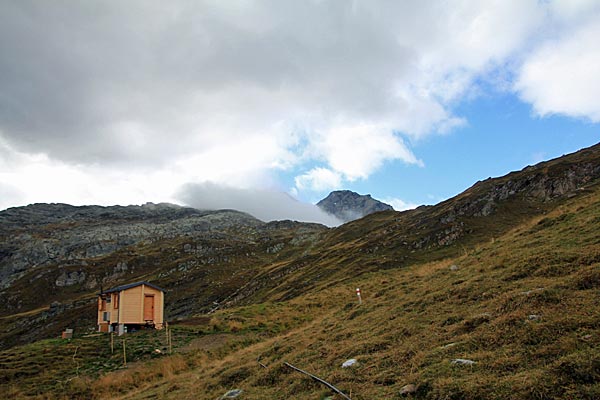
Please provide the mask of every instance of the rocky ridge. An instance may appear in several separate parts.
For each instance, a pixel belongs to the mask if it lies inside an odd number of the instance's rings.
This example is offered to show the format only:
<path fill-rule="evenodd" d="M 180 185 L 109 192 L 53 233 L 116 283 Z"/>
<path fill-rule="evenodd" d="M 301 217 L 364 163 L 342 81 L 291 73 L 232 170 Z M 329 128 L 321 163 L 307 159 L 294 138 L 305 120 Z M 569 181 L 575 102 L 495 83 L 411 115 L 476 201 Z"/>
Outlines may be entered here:
<path fill-rule="evenodd" d="M 393 210 L 392 206 L 372 198 L 370 194 L 365 195 L 361 195 L 355 192 L 347 190 L 332 191 L 328 196 L 317 203 L 317 206 L 326 212 L 333 215 L 342 221 L 346 222 L 358 219 L 375 212 L 389 210 Z"/>
<path fill-rule="evenodd" d="M 307 249 L 326 228 L 321 225 L 287 221 L 265 223 L 247 214 L 233 210 L 204 211 L 168 204 L 149 204 L 141 206 L 113 207 L 87 206 L 77 207 L 64 204 L 37 204 L 0 211 L 0 295 L 4 299 L 0 307 L 0 316 L 5 316 L 6 335 L 0 334 L 0 348 L 56 333 L 64 323 L 79 326 L 93 326 L 93 304 L 98 290 L 137 280 L 155 281 L 171 290 L 167 311 L 172 319 L 195 312 L 208 311 L 251 278 L 259 267 Z M 10 317 L 25 312 L 26 317 Z"/>
<path fill-rule="evenodd" d="M 264 223 L 247 214 L 232 210 L 210 211 L 201 211 L 169 204 L 148 204 L 141 206 L 114 206 L 110 207 L 92 206 L 79 207 L 63 204 L 35 204 L 24 207 L 10 208 L 0 213 L 0 262 L 0 289 L 6 288 L 25 273 L 28 269 L 53 264 L 74 265 L 85 260 L 110 254 L 128 246 L 153 242 L 182 235 L 187 236 L 212 233 L 237 228 L 262 226 Z M 84 283 L 85 273 L 60 274 L 65 278 L 57 278 L 58 286 L 68 286 L 75 283 Z M 93 279 L 85 284 L 91 288 L 96 287 Z"/>
<path fill-rule="evenodd" d="M 334 229 L 315 224 L 284 221 L 265 223 L 243 213 L 227 210 L 209 212 L 171 205 L 152 205 L 121 207 L 75 207 L 62 204 L 38 204 L 0 212 L 0 294 L 4 300 L 0 308 L 0 315 L 5 317 L 6 334 L 0 337 L 3 346 L 30 340 L 59 331 L 61 326 L 74 321 L 86 326 L 92 323 L 94 295 L 100 287 L 114 286 L 136 280 L 150 280 L 168 289 L 167 315 L 171 318 L 180 318 L 222 307 L 265 301 L 282 301 L 296 297 L 331 282 L 377 270 L 401 268 L 417 263 L 453 257 L 503 234 L 519 224 L 552 211 L 569 199 L 593 191 L 600 181 L 600 144 L 573 154 L 523 169 L 500 178 L 483 180 L 457 196 L 434 206 L 424 206 L 404 212 L 386 211 L 374 213 Z"/>

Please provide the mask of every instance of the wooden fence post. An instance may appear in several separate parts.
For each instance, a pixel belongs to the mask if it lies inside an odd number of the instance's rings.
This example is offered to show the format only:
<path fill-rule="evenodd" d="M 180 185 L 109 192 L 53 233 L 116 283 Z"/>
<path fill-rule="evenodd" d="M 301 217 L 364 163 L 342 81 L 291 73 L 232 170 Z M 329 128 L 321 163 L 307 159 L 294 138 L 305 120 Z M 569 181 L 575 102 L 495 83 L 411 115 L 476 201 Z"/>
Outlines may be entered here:
<path fill-rule="evenodd" d="M 125 366 L 127 365 L 126 356 L 126 347 L 125 338 L 123 338 L 122 343 L 123 347 L 123 351 L 124 365 Z"/>

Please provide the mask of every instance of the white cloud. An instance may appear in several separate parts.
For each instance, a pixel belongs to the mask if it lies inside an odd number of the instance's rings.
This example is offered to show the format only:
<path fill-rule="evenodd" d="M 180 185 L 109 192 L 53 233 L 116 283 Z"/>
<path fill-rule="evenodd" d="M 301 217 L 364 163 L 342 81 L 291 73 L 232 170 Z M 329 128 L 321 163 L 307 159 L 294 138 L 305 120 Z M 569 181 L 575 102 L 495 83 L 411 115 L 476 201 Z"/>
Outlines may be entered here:
<path fill-rule="evenodd" d="M 326 190 L 330 190 L 340 188 L 342 184 L 342 176 L 338 173 L 326 168 L 317 167 L 295 178 L 295 190 L 304 190 L 308 189 L 314 191 L 321 192 Z"/>
<path fill-rule="evenodd" d="M 281 171 L 296 177 L 295 191 L 342 187 L 345 182 L 368 178 L 386 162 L 402 162 L 416 166 L 424 164 L 408 145 L 434 134 L 443 134 L 469 123 L 453 107 L 467 96 L 477 92 L 477 80 L 486 80 L 490 71 L 510 69 L 518 74 L 517 90 L 541 115 L 560 113 L 598 120 L 598 45 L 598 2 L 579 0 L 575 2 L 545 2 L 536 0 L 355 2 L 272 0 L 257 2 L 171 1 L 166 8 L 162 2 L 136 1 L 91 3 L 0 2 L 0 134 L 11 150 L 0 163 L 0 184 L 3 192 L 20 201 L 117 202 L 130 203 L 171 199 L 179 186 L 189 182 L 215 182 L 240 188 L 277 187 L 272 177 Z"/>
<path fill-rule="evenodd" d="M 570 116 L 587 118 L 594 122 L 600 122 L 600 54 L 600 48 L 598 44 L 600 36 L 600 14 L 596 13 L 596 18 L 589 19 L 585 24 L 565 33 L 558 38 L 546 42 L 525 59 L 517 80 L 515 86 L 524 100 L 532 104 L 536 113 L 542 116 L 554 114 L 562 114 Z"/>
<path fill-rule="evenodd" d="M 51 159 L 44 153 L 32 154 L 17 151 L 4 142 L 0 141 L 0 209 L 40 202 L 61 202 L 75 205 L 96 204 L 103 205 L 126 204 L 142 204 L 149 201 L 158 202 L 174 202 L 172 195 L 178 187 L 186 182 L 185 178 L 172 171 L 151 171 L 133 168 L 126 173 L 118 169 L 97 165 L 75 165 Z"/>
<path fill-rule="evenodd" d="M 571 0 L 567 1 L 554 1 L 550 2 L 550 7 L 553 17 L 562 23 L 577 23 L 584 19 L 584 20 L 589 18 L 593 19 L 600 9 L 600 2 L 597 0 Z"/>
<path fill-rule="evenodd" d="M 397 211 L 403 211 L 413 209 L 418 207 L 418 205 L 414 203 L 406 202 L 398 198 L 392 198 L 388 197 L 381 200 L 383 202 L 390 205 Z"/>
<path fill-rule="evenodd" d="M 389 125 L 378 125 L 361 123 L 345 124 L 346 123 L 333 126 L 323 132 L 319 132 L 311 137 L 311 144 L 313 153 L 326 161 L 333 171 L 341 174 L 347 180 L 351 181 L 367 177 L 376 170 L 387 160 L 399 159 L 407 163 L 423 165 L 407 147 L 401 138 L 393 132 L 393 127 Z"/>
<path fill-rule="evenodd" d="M 182 187 L 177 196 L 184 203 L 197 209 L 234 209 L 246 212 L 264 221 L 283 220 L 285 219 L 319 223 L 329 226 L 338 226 L 341 222 L 331 215 L 326 213 L 315 205 L 306 203 L 300 202 L 285 193 L 265 190 L 251 189 L 240 189 L 212 183 L 203 183 L 201 184 L 189 184 Z"/>

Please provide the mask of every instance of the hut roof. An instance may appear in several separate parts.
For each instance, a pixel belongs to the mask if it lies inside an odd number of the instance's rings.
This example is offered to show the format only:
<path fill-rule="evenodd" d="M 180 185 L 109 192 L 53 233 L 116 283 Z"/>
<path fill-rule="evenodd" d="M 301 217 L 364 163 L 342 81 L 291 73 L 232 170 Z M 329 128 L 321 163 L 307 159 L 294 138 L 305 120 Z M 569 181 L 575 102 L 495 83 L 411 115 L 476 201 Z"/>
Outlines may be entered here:
<path fill-rule="evenodd" d="M 102 292 L 105 293 L 109 293 L 118 292 L 132 288 L 137 286 L 144 285 L 148 286 L 161 291 L 165 293 L 165 290 L 158 286 L 145 281 L 138 281 L 140 282 L 136 282 L 124 285 L 118 286 L 108 290 Z"/>

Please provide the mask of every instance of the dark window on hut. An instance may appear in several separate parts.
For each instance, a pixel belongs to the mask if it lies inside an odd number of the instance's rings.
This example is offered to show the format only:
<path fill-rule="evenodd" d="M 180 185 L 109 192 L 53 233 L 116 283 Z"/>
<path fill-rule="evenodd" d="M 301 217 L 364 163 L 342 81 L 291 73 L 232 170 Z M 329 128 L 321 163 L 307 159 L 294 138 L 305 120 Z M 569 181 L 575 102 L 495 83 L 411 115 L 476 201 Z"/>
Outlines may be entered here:
<path fill-rule="evenodd" d="M 114 294 L 114 298 L 113 307 L 114 309 L 118 309 L 119 307 L 119 294 Z"/>

